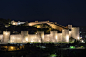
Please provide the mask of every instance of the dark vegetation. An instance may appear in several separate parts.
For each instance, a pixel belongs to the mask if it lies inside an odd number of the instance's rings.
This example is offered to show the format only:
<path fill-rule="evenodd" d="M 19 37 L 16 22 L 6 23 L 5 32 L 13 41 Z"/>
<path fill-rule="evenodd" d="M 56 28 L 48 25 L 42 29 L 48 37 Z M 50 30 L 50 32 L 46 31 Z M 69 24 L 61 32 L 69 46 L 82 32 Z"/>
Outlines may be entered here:
<path fill-rule="evenodd" d="M 55 30 L 51 28 L 52 27 L 47 24 L 39 24 L 32 26 L 28 26 L 28 22 L 24 22 L 26 23 L 19 25 L 15 26 L 17 25 L 12 25 L 11 23 L 11 19 L 6 19 L 0 18 L 0 32 L 2 35 L 3 31 L 11 31 L 11 34 L 18 34 L 22 32 L 20 31 L 29 31 L 30 34 L 34 34 L 38 31 L 44 31 L 45 34 L 50 34 L 50 31 L 49 29 L 50 27 L 53 32 Z M 43 28 L 37 28 L 37 25 L 39 25 Z M 10 26 L 6 28 L 5 25 L 6 25 Z"/>
<path fill-rule="evenodd" d="M 13 57 L 11 56 L 18 57 L 23 57 L 21 56 L 26 57 L 48 57 L 52 54 L 56 54 L 57 56 L 55 57 L 84 57 L 84 56 L 86 52 L 86 50 L 84 49 L 70 49 L 64 50 L 60 48 L 64 48 L 66 45 L 66 47 L 69 46 L 73 45 L 72 46 L 75 44 L 60 44 L 62 43 L 58 44 L 56 45 L 58 46 L 54 46 L 57 44 L 51 43 L 40 43 L 42 44 L 38 43 L 34 43 L 34 44 L 27 43 L 26 45 L 25 43 L 24 49 L 17 51 L 2 51 L 4 52 L 0 51 L 0 57 Z M 42 46 L 45 46 L 47 48 L 42 48 Z M 79 44 L 82 45 L 86 46 L 86 44 Z"/>
<path fill-rule="evenodd" d="M 0 24 L 5 24 L 3 25 L 8 24 L 11 22 L 11 19 L 6 19 L 0 18 Z"/>

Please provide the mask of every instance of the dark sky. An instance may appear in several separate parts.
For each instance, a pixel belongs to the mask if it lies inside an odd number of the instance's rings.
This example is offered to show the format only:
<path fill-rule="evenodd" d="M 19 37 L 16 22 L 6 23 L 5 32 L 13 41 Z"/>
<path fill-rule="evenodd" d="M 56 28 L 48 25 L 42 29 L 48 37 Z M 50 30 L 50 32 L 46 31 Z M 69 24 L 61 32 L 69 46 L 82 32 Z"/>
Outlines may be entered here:
<path fill-rule="evenodd" d="M 0 0 L 0 18 L 8 19 L 9 18 L 13 20 L 27 21 L 29 22 L 38 20 L 39 21 L 46 21 L 48 20 L 52 22 L 57 22 L 59 24 L 64 26 L 65 24 L 65 26 L 69 24 L 71 24 L 75 26 L 86 26 L 86 4 L 85 0 Z"/>

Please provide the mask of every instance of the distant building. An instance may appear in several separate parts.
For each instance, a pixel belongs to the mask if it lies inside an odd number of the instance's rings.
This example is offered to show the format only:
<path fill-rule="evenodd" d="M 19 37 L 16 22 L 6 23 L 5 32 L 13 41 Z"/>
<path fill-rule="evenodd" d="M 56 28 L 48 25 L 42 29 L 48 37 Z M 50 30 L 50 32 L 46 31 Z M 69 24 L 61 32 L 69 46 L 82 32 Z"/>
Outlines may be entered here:
<path fill-rule="evenodd" d="M 15 22 L 14 20 L 12 21 L 11 22 L 12 25 L 18 25 L 26 23 L 24 22 L 19 22 L 21 21 Z"/>

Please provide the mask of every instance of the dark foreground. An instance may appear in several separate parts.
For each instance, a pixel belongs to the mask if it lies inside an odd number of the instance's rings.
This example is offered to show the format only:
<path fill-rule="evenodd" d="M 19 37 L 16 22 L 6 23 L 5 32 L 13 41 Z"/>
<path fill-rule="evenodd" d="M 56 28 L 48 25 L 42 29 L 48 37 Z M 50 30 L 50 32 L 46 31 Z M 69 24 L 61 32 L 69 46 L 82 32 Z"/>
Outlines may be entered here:
<path fill-rule="evenodd" d="M 86 57 L 85 55 L 86 54 L 86 50 L 85 49 L 75 49 L 75 48 L 70 48 L 69 46 L 71 45 L 66 45 L 66 44 L 30 44 L 29 42 L 28 44 L 22 45 L 23 46 L 23 48 L 19 47 L 19 46 L 21 46 L 21 45 L 12 45 L 12 44 L 11 45 L 7 45 L 9 48 L 4 48 L 4 47 L 3 48 L 2 47 L 0 48 L 1 50 L 0 50 L 0 57 Z M 10 46 L 15 46 L 16 48 L 12 48 L 12 47 L 10 48 Z M 0 45 L 0 46 L 6 46 L 6 45 Z M 9 48 L 10 48 L 10 49 Z M 65 48 L 66 48 L 66 49 Z M 67 49 L 68 48 L 68 49 Z"/>

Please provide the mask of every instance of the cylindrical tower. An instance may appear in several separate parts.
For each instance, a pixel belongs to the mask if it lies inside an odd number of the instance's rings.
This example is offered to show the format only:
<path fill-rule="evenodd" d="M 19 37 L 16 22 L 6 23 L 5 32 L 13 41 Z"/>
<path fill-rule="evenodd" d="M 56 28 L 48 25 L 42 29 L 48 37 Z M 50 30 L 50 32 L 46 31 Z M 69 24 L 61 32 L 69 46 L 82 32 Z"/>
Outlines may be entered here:
<path fill-rule="evenodd" d="M 8 42 L 10 39 L 10 31 L 3 31 L 3 41 L 4 43 L 8 43 Z"/>
<path fill-rule="evenodd" d="M 73 27 L 72 30 L 72 37 L 78 40 L 79 38 L 79 27 Z"/>
<path fill-rule="evenodd" d="M 57 31 L 50 31 L 50 35 L 52 38 L 52 40 L 50 41 L 54 42 L 58 42 L 58 40 Z"/>
<path fill-rule="evenodd" d="M 28 31 L 21 31 L 22 41 L 23 42 L 28 42 Z"/>
<path fill-rule="evenodd" d="M 65 29 L 63 29 L 62 32 L 62 42 L 69 42 L 69 30 Z"/>

